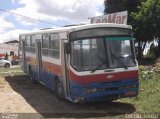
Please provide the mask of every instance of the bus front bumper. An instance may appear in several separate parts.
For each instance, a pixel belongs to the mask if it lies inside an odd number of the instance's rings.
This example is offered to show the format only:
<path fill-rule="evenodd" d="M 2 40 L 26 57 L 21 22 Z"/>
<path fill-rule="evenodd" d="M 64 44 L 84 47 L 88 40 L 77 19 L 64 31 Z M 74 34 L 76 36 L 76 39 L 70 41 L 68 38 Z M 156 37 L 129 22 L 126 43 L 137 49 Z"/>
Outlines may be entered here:
<path fill-rule="evenodd" d="M 120 83 L 110 83 L 106 85 L 107 84 L 97 84 L 85 86 L 85 87 L 80 89 L 80 90 L 76 89 L 72 89 L 74 90 L 74 95 L 70 96 L 73 98 L 71 98 L 72 100 L 70 101 L 78 103 L 79 102 L 89 102 L 106 101 L 110 101 L 122 98 L 130 97 L 134 97 L 138 95 L 139 86 L 139 82 L 138 81 L 134 82 Z M 75 90 L 79 90 L 77 91 Z"/>

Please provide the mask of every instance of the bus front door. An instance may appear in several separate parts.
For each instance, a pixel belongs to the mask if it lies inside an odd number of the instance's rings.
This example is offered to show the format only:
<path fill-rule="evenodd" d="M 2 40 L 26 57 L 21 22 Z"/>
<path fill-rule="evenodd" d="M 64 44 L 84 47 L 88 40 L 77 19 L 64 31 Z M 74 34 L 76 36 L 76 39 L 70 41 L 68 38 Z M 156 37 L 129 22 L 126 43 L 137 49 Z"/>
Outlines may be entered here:
<path fill-rule="evenodd" d="M 24 72 L 27 72 L 27 67 L 26 69 L 27 62 L 26 64 L 26 59 L 25 46 L 25 42 L 26 41 L 22 40 L 22 56 L 23 66 L 22 67 Z"/>
<path fill-rule="evenodd" d="M 63 81 L 64 91 L 64 96 L 67 98 L 69 95 L 69 88 L 70 90 L 69 86 L 70 88 L 69 83 L 69 75 L 68 71 L 69 67 L 68 69 L 69 65 L 69 56 L 66 52 L 65 47 L 66 42 L 65 44 L 65 40 L 62 40 L 62 48 L 61 59 L 62 61 L 61 68 L 63 80 L 61 81 Z"/>
<path fill-rule="evenodd" d="M 37 72 L 38 78 L 39 79 L 40 79 L 40 75 L 42 67 L 42 59 L 41 48 L 41 44 L 40 40 L 37 40 L 36 45 L 37 45 L 36 52 L 36 60 L 37 70 L 38 74 Z"/>

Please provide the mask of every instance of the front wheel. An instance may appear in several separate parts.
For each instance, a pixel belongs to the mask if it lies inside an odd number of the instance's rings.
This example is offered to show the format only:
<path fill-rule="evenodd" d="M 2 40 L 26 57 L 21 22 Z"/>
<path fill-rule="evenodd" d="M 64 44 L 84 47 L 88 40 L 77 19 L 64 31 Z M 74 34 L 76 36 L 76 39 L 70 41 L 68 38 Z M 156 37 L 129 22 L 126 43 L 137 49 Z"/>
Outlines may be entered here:
<path fill-rule="evenodd" d="M 63 99 L 64 97 L 63 84 L 59 81 L 57 81 L 56 84 L 56 91 L 55 89 L 56 93 L 56 94 L 59 99 Z"/>

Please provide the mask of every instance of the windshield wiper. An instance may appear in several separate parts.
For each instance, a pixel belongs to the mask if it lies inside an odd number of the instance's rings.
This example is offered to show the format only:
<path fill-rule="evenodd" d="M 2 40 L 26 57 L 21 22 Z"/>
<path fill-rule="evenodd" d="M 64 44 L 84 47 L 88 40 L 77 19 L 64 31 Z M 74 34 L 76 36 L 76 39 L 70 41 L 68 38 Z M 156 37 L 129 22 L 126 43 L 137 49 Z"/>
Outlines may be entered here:
<path fill-rule="evenodd" d="M 126 70 L 128 70 L 128 67 L 121 62 L 123 61 L 120 61 L 122 67 Z"/>
<path fill-rule="evenodd" d="M 91 73 L 93 73 L 97 70 L 104 64 L 107 63 L 105 62 L 107 61 L 103 62 L 96 67 L 96 68 L 91 71 Z"/>
<path fill-rule="evenodd" d="M 125 65 L 124 64 L 121 59 L 122 58 L 119 59 L 120 61 L 120 63 L 122 67 L 126 70 L 129 68 Z M 121 57 L 121 56 L 117 57 L 119 56 L 114 55 L 114 56 L 117 60 L 119 57 Z M 124 58 L 126 57 L 122 57 L 123 58 Z"/>

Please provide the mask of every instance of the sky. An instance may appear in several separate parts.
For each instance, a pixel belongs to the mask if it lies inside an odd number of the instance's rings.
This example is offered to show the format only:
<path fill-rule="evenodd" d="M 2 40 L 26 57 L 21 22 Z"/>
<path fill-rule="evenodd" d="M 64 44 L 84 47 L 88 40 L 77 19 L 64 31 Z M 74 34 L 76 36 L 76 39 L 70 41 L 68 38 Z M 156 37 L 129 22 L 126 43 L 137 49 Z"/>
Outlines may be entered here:
<path fill-rule="evenodd" d="M 1 43 L 12 40 L 18 40 L 18 37 L 20 33 L 24 33 L 30 31 L 34 31 L 39 29 L 50 28 L 55 28 L 60 27 L 71 24 L 88 23 L 90 22 L 88 18 L 102 15 L 104 10 L 104 0 L 0 0 L 0 43 Z"/>

